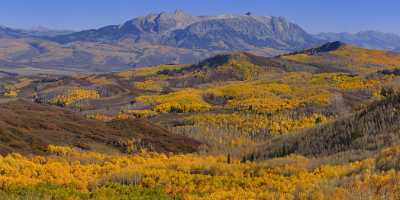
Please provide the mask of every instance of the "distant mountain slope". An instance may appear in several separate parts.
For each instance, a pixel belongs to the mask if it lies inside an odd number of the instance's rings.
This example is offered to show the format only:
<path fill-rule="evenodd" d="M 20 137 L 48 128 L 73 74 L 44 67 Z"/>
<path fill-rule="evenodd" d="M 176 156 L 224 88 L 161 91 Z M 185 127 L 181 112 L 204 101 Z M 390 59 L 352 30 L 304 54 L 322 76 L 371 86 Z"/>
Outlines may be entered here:
<path fill-rule="evenodd" d="M 350 44 L 366 48 L 375 49 L 379 49 L 393 51 L 400 51 L 400 36 L 395 34 L 379 32 L 380 31 L 363 31 L 354 34 L 350 33 L 321 33 L 316 36 L 322 40 L 333 41 L 341 41 Z"/>
<path fill-rule="evenodd" d="M 16 38 L 24 36 L 22 32 L 20 30 L 14 29 L 8 27 L 2 26 L 0 26 L 0 38 Z"/>
<path fill-rule="evenodd" d="M 228 16 L 199 21 L 190 25 L 184 29 L 175 31 L 163 40 L 166 40 L 165 44 L 188 48 L 218 49 L 225 50 L 251 50 L 255 48 L 263 48 L 268 47 L 283 50 L 294 50 L 309 47 L 318 44 L 319 41 L 314 38 L 297 25 L 289 22 L 284 17 L 268 17 L 246 16 Z"/>
<path fill-rule="evenodd" d="M 154 150 L 162 152 L 191 152 L 195 151 L 200 142 L 188 138 L 171 134 L 164 129 L 143 120 L 129 120 L 116 121 L 105 123 L 99 121 L 89 120 L 73 112 L 58 108 L 40 105 L 24 101 L 18 101 L 0 105 L 0 153 L 4 154 L 12 152 L 16 152 L 28 154 L 41 154 L 45 152 L 47 145 L 52 144 L 73 146 L 85 149 L 120 151 L 124 152 L 127 147 L 127 142 L 133 139 L 142 142 L 137 144 L 146 147 L 152 147 Z"/>
<path fill-rule="evenodd" d="M 182 63 L 195 63 L 203 59 L 215 54 L 215 52 L 210 52 L 201 49 L 195 50 L 148 44 L 137 44 L 121 42 L 117 44 L 113 44 L 98 42 L 75 42 L 66 44 L 62 44 L 42 39 L 16 39 L 0 38 L 0 66 L 13 67 L 18 67 L 25 66 L 41 68 L 58 69 L 84 71 L 94 72 L 115 71 L 143 66 L 149 66 L 157 64 Z"/>
<path fill-rule="evenodd" d="M 159 43 L 160 41 L 161 35 L 169 31 L 184 27 L 199 20 L 200 18 L 187 14 L 181 11 L 177 11 L 173 13 L 168 13 L 164 12 L 157 14 L 150 14 L 146 16 L 141 16 L 128 21 L 120 25 L 110 25 L 96 29 L 86 30 L 53 38 L 56 41 L 62 43 L 68 43 L 78 41 L 105 42 L 116 42 L 120 40 L 128 38 L 136 42 L 152 42 Z"/>
<path fill-rule="evenodd" d="M 41 26 L 37 26 L 30 29 L 22 30 L 25 34 L 35 37 L 54 37 L 60 35 L 71 34 L 75 31 L 69 30 L 60 30 L 52 29 L 45 27 Z"/>
<path fill-rule="evenodd" d="M 16 29 L 8 27 L 2 26 L 0 26 L 0 38 L 21 38 L 38 37 L 36 38 L 45 37 L 54 37 L 58 35 L 69 34 L 73 33 L 73 31 L 65 30 L 56 30 L 50 29 L 43 27 L 37 27 L 30 29 Z"/>

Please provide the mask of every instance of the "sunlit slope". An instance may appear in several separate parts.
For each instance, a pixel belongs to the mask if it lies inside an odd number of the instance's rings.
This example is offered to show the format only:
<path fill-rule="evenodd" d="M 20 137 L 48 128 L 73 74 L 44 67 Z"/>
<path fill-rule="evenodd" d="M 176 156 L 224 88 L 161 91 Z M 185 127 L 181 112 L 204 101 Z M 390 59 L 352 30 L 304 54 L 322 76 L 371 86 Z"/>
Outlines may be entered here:
<path fill-rule="evenodd" d="M 333 43 L 328 43 L 320 47 L 294 53 L 278 57 L 281 58 L 280 59 L 296 63 L 309 65 L 315 67 L 315 72 L 335 72 L 360 73 L 369 73 L 383 68 L 400 67 L 400 54 L 386 51 L 366 49 L 338 42 L 331 42 Z"/>

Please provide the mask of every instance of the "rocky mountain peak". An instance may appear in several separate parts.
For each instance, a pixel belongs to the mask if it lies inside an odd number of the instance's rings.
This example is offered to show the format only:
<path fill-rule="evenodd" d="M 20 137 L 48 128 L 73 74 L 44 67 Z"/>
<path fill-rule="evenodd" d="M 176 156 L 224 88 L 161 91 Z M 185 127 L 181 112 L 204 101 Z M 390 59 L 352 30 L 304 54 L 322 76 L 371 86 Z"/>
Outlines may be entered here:
<path fill-rule="evenodd" d="M 164 33 L 164 32 L 180 28 L 183 28 L 188 25 L 195 22 L 198 18 L 187 13 L 181 10 L 177 10 L 174 12 L 163 12 L 154 14 L 150 14 L 145 16 L 135 18 L 125 23 L 121 28 L 129 26 L 134 26 L 138 29 L 144 32 L 157 33 Z"/>

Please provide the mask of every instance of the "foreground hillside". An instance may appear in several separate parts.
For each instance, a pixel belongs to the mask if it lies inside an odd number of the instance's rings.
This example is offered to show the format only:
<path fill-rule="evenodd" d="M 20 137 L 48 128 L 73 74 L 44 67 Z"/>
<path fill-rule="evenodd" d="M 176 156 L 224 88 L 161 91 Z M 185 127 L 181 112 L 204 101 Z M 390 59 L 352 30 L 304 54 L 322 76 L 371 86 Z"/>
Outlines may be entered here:
<path fill-rule="evenodd" d="M 166 130 L 144 120 L 117 120 L 106 123 L 98 121 L 87 119 L 73 112 L 58 108 L 40 105 L 24 101 L 18 101 L 0 105 L 0 153 L 3 155 L 10 153 L 35 154 L 45 154 L 47 151 L 47 146 L 51 144 L 76 147 L 83 149 L 111 153 L 140 151 L 142 149 L 147 149 L 160 152 L 184 152 L 188 153 L 196 151 L 200 143 L 194 140 L 172 134 Z"/>
<path fill-rule="evenodd" d="M 316 156 L 316 157 L 333 155 L 341 153 L 344 159 L 346 154 L 352 158 L 365 157 L 378 151 L 384 148 L 399 144 L 399 134 L 400 128 L 398 123 L 400 115 L 398 111 L 400 106 L 400 94 L 390 93 L 385 99 L 372 104 L 360 111 L 348 116 L 340 118 L 332 122 L 295 134 L 275 138 L 264 145 L 265 148 L 258 153 L 257 158 L 265 158 L 286 156 L 292 154 L 300 154 L 306 156 Z"/>

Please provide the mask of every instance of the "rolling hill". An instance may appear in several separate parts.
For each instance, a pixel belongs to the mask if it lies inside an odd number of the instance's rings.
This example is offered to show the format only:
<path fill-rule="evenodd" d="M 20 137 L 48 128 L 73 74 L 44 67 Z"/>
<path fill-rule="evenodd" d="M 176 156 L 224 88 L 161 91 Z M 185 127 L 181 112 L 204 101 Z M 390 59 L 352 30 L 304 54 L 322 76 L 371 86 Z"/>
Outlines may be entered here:
<path fill-rule="evenodd" d="M 380 69 L 400 66 L 400 54 L 381 50 L 373 50 L 362 48 L 344 43 L 340 42 L 331 42 L 317 48 L 313 48 L 302 51 L 280 56 L 281 59 L 292 62 L 313 66 L 317 72 L 342 72 L 359 74 L 362 73 L 370 73 Z"/>
<path fill-rule="evenodd" d="M 239 52 L 214 56 L 193 65 L 162 65 L 116 72 L 90 75 L 86 74 L 66 75 L 38 75 L 3 78 L 3 99 L 23 98 L 47 105 L 55 105 L 79 112 L 88 118 L 103 121 L 111 121 L 115 119 L 146 119 L 163 127 L 176 134 L 187 136 L 205 143 L 207 151 L 220 153 L 229 151 L 234 155 L 241 156 L 251 149 L 274 137 L 287 134 L 331 121 L 358 110 L 364 105 L 380 98 L 380 88 L 390 85 L 396 86 L 398 77 L 395 73 L 396 66 L 400 64 L 400 54 L 376 50 L 365 49 L 339 42 L 333 42 L 317 47 L 275 57 L 264 57 L 244 52 Z"/>

